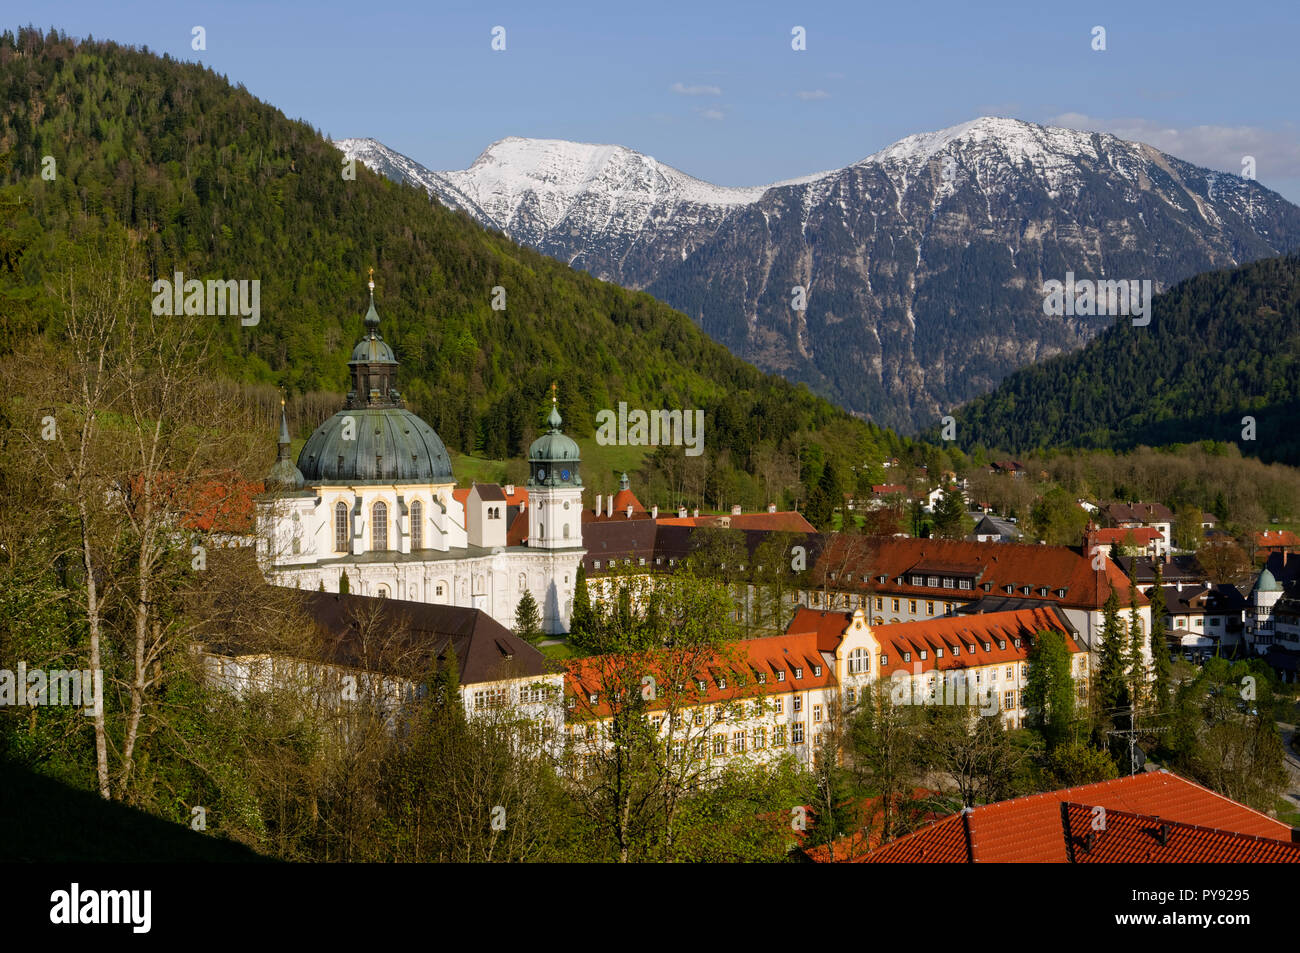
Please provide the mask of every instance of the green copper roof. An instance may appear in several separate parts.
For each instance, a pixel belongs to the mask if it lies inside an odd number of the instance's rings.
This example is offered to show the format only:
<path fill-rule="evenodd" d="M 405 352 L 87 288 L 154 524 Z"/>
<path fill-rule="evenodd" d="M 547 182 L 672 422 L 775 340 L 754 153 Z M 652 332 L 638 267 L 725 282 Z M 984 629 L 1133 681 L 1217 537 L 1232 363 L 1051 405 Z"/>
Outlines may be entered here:
<path fill-rule="evenodd" d="M 405 408 L 347 408 L 327 420 L 306 442 L 298 458 L 298 466 L 307 482 L 451 482 L 453 478 L 449 455 L 441 439 L 428 424 Z"/>
<path fill-rule="evenodd" d="M 287 423 L 287 415 L 283 400 L 277 460 L 269 472 L 264 484 L 267 490 L 287 490 L 296 491 L 302 489 L 305 481 L 302 473 L 289 458 L 290 440 Z"/>
<path fill-rule="evenodd" d="M 1267 592 L 1283 592 L 1282 587 L 1271 572 L 1266 567 L 1259 575 L 1256 586 L 1256 591 Z"/>

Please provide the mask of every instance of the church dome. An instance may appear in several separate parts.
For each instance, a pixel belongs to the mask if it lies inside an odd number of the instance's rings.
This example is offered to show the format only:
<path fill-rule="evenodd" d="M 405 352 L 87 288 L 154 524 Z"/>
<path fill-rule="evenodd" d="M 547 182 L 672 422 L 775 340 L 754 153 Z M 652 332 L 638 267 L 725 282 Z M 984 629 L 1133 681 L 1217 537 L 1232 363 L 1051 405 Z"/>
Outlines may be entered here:
<path fill-rule="evenodd" d="M 392 483 L 396 482 L 441 483 L 454 481 L 447 448 L 432 427 L 406 408 L 395 386 L 398 363 L 392 350 L 379 333 L 380 320 L 374 305 L 374 280 L 370 280 L 370 307 L 364 319 L 365 331 L 360 342 L 354 347 L 349 365 L 353 385 L 343 409 L 321 425 L 307 440 L 299 455 L 297 468 L 307 483 Z"/>
<path fill-rule="evenodd" d="M 402 407 L 383 408 L 346 408 L 329 419 L 308 438 L 298 458 L 298 468 L 308 482 L 410 482 L 437 483 L 453 481 L 450 459 L 444 444 L 433 428 L 412 412 Z"/>

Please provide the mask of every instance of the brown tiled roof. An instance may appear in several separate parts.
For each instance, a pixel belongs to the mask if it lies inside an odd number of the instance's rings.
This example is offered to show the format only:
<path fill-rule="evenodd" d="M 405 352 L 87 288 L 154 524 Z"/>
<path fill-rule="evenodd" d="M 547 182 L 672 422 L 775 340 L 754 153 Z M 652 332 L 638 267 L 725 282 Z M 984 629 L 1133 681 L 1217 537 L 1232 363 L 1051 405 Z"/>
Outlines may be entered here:
<path fill-rule="evenodd" d="M 392 670 L 393 663 L 400 660 L 407 671 L 426 671 L 434 658 L 443 658 L 449 649 L 456 651 L 462 685 L 508 678 L 541 675 L 548 669 L 544 655 L 479 609 L 325 592 L 301 592 L 304 608 L 322 636 L 319 660 L 347 667 Z M 381 652 L 372 642 L 393 637 Z"/>
<path fill-rule="evenodd" d="M 685 526 L 696 527 L 715 526 L 725 522 L 731 529 L 778 531 L 809 533 L 816 532 L 815 527 L 798 511 L 783 511 L 774 513 L 722 514 L 693 517 L 659 517 L 658 524 L 666 526 Z"/>
<path fill-rule="evenodd" d="M 484 501 L 505 501 L 506 497 L 499 484 L 491 483 L 476 483 L 472 486 L 477 489 L 479 498 Z"/>
<path fill-rule="evenodd" d="M 1147 523 L 1156 522 L 1168 522 L 1174 520 L 1174 514 L 1161 503 L 1112 503 L 1102 508 L 1102 513 L 1105 518 L 1114 523 L 1135 522 Z"/>

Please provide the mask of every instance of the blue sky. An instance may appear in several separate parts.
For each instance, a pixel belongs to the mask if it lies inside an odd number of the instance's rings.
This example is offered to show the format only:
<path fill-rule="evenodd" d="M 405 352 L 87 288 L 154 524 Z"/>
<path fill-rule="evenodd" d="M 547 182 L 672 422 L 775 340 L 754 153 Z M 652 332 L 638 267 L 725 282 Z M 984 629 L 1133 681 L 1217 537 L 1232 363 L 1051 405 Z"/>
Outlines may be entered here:
<path fill-rule="evenodd" d="M 902 137 L 991 114 L 1117 133 L 1209 167 L 1239 173 L 1244 155 L 1254 155 L 1259 181 L 1300 203 L 1300 121 L 1294 97 L 1300 86 L 1300 3 L 1289 0 L 1232 5 L 1200 2 L 978 3 L 929 0 L 914 3 L 726 2 L 591 3 L 437 2 L 200 3 L 10 0 L 6 28 L 29 23 L 136 45 L 205 63 L 295 118 L 305 119 L 334 137 L 371 136 L 435 169 L 464 169 L 493 140 L 514 135 L 624 144 L 710 182 L 734 186 L 762 184 L 851 163 Z M 807 50 L 791 50 L 791 29 L 806 29 Z M 493 26 L 505 27 L 506 50 L 491 50 Z M 190 48 L 195 25 L 206 29 L 206 51 Z M 1092 50 L 1093 27 L 1106 29 L 1106 51 Z"/>

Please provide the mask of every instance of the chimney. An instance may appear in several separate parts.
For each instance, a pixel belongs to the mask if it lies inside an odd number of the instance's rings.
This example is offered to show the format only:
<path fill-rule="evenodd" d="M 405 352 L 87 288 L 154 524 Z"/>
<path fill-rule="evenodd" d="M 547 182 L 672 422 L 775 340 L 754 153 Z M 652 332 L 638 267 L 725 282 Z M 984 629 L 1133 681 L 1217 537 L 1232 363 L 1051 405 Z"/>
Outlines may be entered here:
<path fill-rule="evenodd" d="M 598 518 L 601 515 L 603 494 L 596 494 L 595 510 L 595 514 Z"/>
<path fill-rule="evenodd" d="M 658 509 L 657 504 L 653 504 L 651 512 L 652 520 L 657 520 Z"/>
<path fill-rule="evenodd" d="M 511 484 L 507 484 L 504 489 L 507 496 L 513 496 L 515 493 L 515 485 Z"/>
<path fill-rule="evenodd" d="M 687 518 L 687 509 L 683 506 L 679 506 L 677 512 L 677 518 Z"/>
<path fill-rule="evenodd" d="M 520 501 L 519 508 L 519 512 L 524 513 L 527 507 L 527 500 L 525 499 Z"/>
<path fill-rule="evenodd" d="M 777 510 L 775 503 L 769 503 L 767 509 L 767 513 L 775 513 Z"/>
<path fill-rule="evenodd" d="M 607 499 L 607 516 L 612 518 L 613 515 L 614 499 L 613 493 Z"/>
<path fill-rule="evenodd" d="M 698 518 L 700 513 L 699 509 L 695 508 L 692 513 L 693 518 Z"/>
<path fill-rule="evenodd" d="M 626 518 L 629 519 L 631 518 L 633 511 L 633 505 L 629 503 L 626 507 Z"/>
<path fill-rule="evenodd" d="M 731 515 L 741 515 L 742 509 L 740 505 L 733 505 L 731 508 Z"/>

